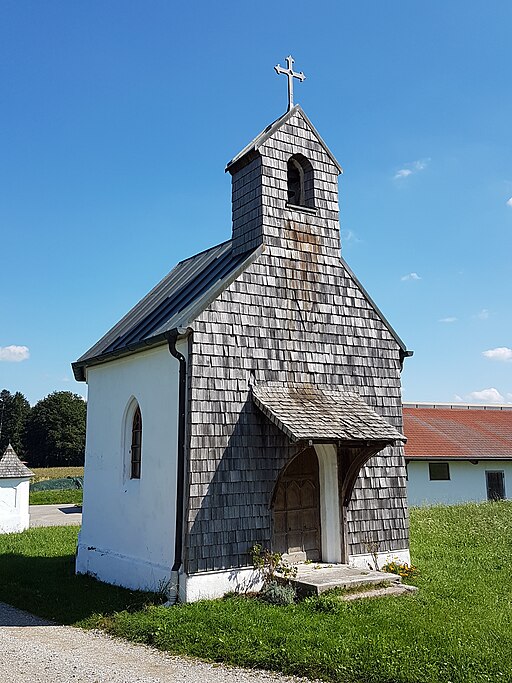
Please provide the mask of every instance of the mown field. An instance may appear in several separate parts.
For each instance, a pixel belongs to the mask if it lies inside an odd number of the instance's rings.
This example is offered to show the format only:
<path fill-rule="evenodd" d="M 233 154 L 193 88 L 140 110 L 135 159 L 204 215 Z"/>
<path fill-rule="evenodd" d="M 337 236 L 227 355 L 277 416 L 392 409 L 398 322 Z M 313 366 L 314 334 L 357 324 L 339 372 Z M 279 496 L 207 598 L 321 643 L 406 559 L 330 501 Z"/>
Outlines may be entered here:
<path fill-rule="evenodd" d="M 105 586 L 91 579 L 72 575 L 77 528 L 35 529 L 19 534 L 0 537 L 0 599 L 63 623 L 102 628 L 112 634 L 178 653 L 250 667 L 259 667 L 346 683 L 459 683 L 508 682 L 512 680 L 512 501 L 472 505 L 412 510 L 411 517 L 411 540 L 414 563 L 420 567 L 420 576 L 414 581 L 420 590 L 414 595 L 396 598 L 364 599 L 348 603 L 326 599 L 312 599 L 286 607 L 275 607 L 245 596 L 167 608 L 157 605 L 158 597 Z"/>
<path fill-rule="evenodd" d="M 35 475 L 30 481 L 34 483 L 40 481 L 52 479 L 57 479 L 69 477 L 83 477 L 84 473 L 84 466 L 79 467 L 63 467 L 41 468 L 31 468 L 31 470 Z"/>

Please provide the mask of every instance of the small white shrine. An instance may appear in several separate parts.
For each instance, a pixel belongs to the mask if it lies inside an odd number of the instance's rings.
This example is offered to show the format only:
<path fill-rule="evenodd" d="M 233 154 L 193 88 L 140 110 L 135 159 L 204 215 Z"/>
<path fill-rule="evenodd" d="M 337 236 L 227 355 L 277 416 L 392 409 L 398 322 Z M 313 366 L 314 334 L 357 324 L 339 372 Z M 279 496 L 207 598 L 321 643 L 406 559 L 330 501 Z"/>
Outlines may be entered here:
<path fill-rule="evenodd" d="M 0 533 L 22 532 L 29 527 L 29 492 L 30 480 L 34 475 L 19 459 L 10 443 L 0 460 Z"/>

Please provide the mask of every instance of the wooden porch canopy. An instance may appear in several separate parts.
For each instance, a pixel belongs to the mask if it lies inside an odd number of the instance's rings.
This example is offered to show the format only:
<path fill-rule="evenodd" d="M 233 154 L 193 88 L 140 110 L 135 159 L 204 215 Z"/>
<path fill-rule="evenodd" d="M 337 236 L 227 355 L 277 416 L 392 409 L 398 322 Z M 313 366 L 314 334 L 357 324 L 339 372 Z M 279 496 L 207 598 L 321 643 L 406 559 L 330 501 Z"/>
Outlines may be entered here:
<path fill-rule="evenodd" d="M 405 436 L 378 414 L 357 394 L 353 392 L 306 385 L 293 385 L 283 386 L 260 385 L 253 387 L 252 395 L 255 406 L 293 442 L 316 444 L 332 444 L 336 448 L 338 488 L 341 532 L 341 563 L 349 563 L 348 531 L 348 508 L 360 470 L 369 459 L 390 445 L 400 445 L 407 440 Z"/>
<path fill-rule="evenodd" d="M 254 402 L 264 415 L 293 441 L 306 441 L 314 443 L 343 443 L 343 445 L 370 445 L 378 443 L 383 445 L 406 441 L 406 437 L 379 415 L 356 393 L 307 385 L 272 386 L 262 385 L 253 387 L 252 393 Z"/>

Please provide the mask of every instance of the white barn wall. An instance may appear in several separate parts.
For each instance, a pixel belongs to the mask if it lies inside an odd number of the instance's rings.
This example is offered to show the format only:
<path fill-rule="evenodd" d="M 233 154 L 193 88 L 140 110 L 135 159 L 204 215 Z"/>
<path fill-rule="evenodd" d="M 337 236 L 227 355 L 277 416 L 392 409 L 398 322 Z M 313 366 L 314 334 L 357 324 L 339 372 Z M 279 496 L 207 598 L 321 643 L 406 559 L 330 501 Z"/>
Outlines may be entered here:
<path fill-rule="evenodd" d="M 87 432 L 84 485 L 83 523 L 80 534 L 76 567 L 78 573 L 90 573 L 103 581 L 138 589 L 158 589 L 170 580 L 170 572 L 174 559 L 177 458 L 177 432 L 179 363 L 169 352 L 166 345 L 89 368 L 87 372 L 88 392 Z M 132 398 L 137 400 L 141 410 L 143 430 L 142 435 L 141 479 L 130 479 L 131 421 L 126 435 L 126 412 Z M 182 342 L 177 349 L 187 358 L 187 344 Z"/>
<path fill-rule="evenodd" d="M 408 501 L 410 506 L 420 506 L 438 504 L 454 504 L 473 501 L 479 502 L 487 500 L 486 478 L 485 471 L 503 471 L 505 478 L 505 494 L 507 498 L 512 498 L 512 462 L 499 460 L 479 460 L 477 464 L 472 464 L 468 461 L 450 461 L 439 458 L 430 462 L 449 462 L 450 480 L 444 481 L 429 481 L 429 474 L 429 461 L 409 461 L 407 466 L 408 474 Z"/>

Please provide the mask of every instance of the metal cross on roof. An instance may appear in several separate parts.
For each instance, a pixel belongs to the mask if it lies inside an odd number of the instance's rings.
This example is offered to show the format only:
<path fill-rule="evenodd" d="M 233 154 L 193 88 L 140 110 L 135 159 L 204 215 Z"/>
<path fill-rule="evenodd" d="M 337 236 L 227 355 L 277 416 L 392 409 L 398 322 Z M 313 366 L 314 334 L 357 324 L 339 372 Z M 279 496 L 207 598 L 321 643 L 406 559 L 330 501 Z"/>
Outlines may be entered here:
<path fill-rule="evenodd" d="M 294 60 L 291 55 L 285 58 L 288 64 L 288 68 L 282 68 L 279 64 L 274 67 L 276 73 L 281 74 L 285 74 L 288 79 L 288 112 L 294 107 L 293 100 L 293 78 L 298 78 L 301 82 L 305 80 L 305 76 L 302 71 L 298 73 L 294 72 L 292 67 Z"/>

